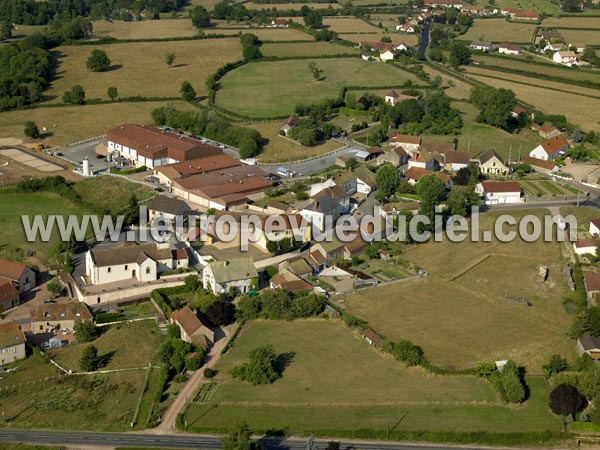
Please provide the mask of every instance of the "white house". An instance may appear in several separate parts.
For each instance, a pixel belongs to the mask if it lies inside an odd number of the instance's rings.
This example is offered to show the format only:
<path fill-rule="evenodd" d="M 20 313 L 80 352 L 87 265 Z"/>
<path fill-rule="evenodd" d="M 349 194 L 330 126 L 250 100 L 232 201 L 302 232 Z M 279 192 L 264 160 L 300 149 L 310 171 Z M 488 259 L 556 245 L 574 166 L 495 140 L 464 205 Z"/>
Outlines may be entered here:
<path fill-rule="evenodd" d="M 227 294 L 231 293 L 236 294 L 240 293 L 244 294 L 250 290 L 253 280 L 257 278 L 258 274 L 251 258 L 235 258 L 237 259 L 214 261 L 208 264 L 203 271 L 203 283 L 205 287 L 210 287 L 213 293 L 217 295 L 223 293 Z"/>
<path fill-rule="evenodd" d="M 411 155 L 418 151 L 422 143 L 422 139 L 421 136 L 410 135 L 406 135 L 400 134 L 395 131 L 390 133 L 388 142 L 392 147 L 396 147 L 401 146 L 405 151 Z"/>
<path fill-rule="evenodd" d="M 579 255 L 589 254 L 596 255 L 597 243 L 597 238 L 587 238 L 585 239 L 579 239 L 573 243 L 573 247 L 576 254 Z"/>
<path fill-rule="evenodd" d="M 522 47 L 518 45 L 514 44 L 506 43 L 502 43 L 504 44 L 500 44 L 498 50 L 500 54 L 515 55 L 519 55 L 522 51 Z"/>
<path fill-rule="evenodd" d="M 380 58 L 382 62 L 385 62 L 393 60 L 395 55 L 394 54 L 391 50 L 387 50 L 383 52 L 380 52 Z"/>
<path fill-rule="evenodd" d="M 593 236 L 598 237 L 600 237 L 600 219 L 594 219 L 590 221 L 589 229 L 589 233 Z"/>
<path fill-rule="evenodd" d="M 24 334 L 19 325 L 13 320 L 12 321 L 0 324 L 0 365 L 9 364 L 17 360 L 26 358 L 26 340 Z"/>
<path fill-rule="evenodd" d="M 567 140 L 561 135 L 551 138 L 535 147 L 529 154 L 530 157 L 535 158 L 546 161 L 555 159 L 567 150 L 568 150 L 570 146 Z"/>
<path fill-rule="evenodd" d="M 480 41 L 476 40 L 471 43 L 470 48 L 476 50 L 485 52 L 489 52 L 493 51 L 493 44 L 490 42 Z"/>
<path fill-rule="evenodd" d="M 550 50 L 553 52 L 557 52 L 564 48 L 564 44 L 563 43 L 549 42 L 543 49 L 544 52 Z"/>
<path fill-rule="evenodd" d="M 500 204 L 521 203 L 521 188 L 518 182 L 510 181 L 482 181 L 475 188 L 475 192 L 482 196 L 484 203 L 489 205 Z"/>
<path fill-rule="evenodd" d="M 569 66 L 576 65 L 578 61 L 577 60 L 577 56 L 575 52 L 571 51 L 559 51 L 553 54 L 553 62 Z"/>

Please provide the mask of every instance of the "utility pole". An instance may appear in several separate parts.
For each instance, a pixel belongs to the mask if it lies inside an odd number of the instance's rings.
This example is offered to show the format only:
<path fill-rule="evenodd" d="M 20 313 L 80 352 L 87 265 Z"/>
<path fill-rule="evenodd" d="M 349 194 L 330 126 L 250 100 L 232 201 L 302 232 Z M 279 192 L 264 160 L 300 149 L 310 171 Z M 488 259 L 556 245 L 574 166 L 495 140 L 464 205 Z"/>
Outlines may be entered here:
<path fill-rule="evenodd" d="M 509 155 L 508 162 L 509 166 L 511 165 L 511 161 L 512 149 L 512 145 L 511 143 L 509 151 Z"/>
<path fill-rule="evenodd" d="M 578 186 L 577 203 L 577 207 L 579 207 L 580 203 L 580 195 L 582 183 L 582 178 Z"/>
<path fill-rule="evenodd" d="M 519 146 L 518 161 L 520 161 L 521 157 L 521 143 Z"/>

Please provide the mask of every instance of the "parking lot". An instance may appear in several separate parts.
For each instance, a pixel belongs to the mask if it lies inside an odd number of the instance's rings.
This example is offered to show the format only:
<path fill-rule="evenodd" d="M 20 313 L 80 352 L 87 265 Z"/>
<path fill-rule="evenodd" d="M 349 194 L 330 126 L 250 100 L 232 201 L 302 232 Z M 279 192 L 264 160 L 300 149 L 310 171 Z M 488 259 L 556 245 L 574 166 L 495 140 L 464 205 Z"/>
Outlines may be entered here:
<path fill-rule="evenodd" d="M 97 145 L 102 144 L 106 145 L 105 139 L 98 139 L 91 141 L 66 147 L 61 149 L 62 157 L 78 165 L 87 157 L 90 163 L 91 170 L 95 172 L 109 169 L 111 165 L 105 158 L 101 159 L 97 158 L 96 147 Z"/>

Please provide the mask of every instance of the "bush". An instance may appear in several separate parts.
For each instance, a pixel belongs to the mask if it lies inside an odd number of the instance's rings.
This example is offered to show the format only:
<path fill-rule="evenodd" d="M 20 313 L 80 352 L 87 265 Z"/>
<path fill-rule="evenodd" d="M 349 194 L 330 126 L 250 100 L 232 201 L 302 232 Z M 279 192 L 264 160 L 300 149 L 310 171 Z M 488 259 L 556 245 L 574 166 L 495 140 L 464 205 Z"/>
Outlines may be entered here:
<path fill-rule="evenodd" d="M 549 406 L 554 413 L 558 415 L 574 415 L 583 410 L 587 405 L 587 401 L 583 395 L 573 386 L 568 384 L 561 384 L 554 388 L 550 394 L 550 401 Z"/>
<path fill-rule="evenodd" d="M 27 121 L 25 125 L 24 134 L 28 137 L 34 139 L 38 139 L 40 136 L 40 132 L 35 122 L 31 121 Z"/>
<path fill-rule="evenodd" d="M 277 355 L 272 345 L 264 345 L 256 348 L 249 353 L 249 362 L 235 366 L 231 370 L 231 375 L 244 381 L 248 381 L 254 385 L 267 384 L 271 384 L 280 377 L 276 369 Z"/>
<path fill-rule="evenodd" d="M 96 327 L 92 321 L 83 321 L 79 320 L 75 323 L 74 327 L 75 335 L 76 333 L 77 342 L 90 342 L 96 339 L 97 335 Z"/>
<path fill-rule="evenodd" d="M 210 379 L 216 376 L 217 372 L 216 370 L 207 367 L 207 368 L 204 369 L 204 378 L 209 379 Z"/>
<path fill-rule="evenodd" d="M 235 321 L 235 306 L 233 303 L 226 301 L 216 301 L 208 306 L 205 311 L 205 315 L 212 324 L 216 326 L 220 326 L 227 325 Z"/>
<path fill-rule="evenodd" d="M 81 85 L 74 85 L 71 89 L 63 94 L 63 102 L 65 103 L 77 105 L 81 105 L 85 103 L 85 91 Z"/>

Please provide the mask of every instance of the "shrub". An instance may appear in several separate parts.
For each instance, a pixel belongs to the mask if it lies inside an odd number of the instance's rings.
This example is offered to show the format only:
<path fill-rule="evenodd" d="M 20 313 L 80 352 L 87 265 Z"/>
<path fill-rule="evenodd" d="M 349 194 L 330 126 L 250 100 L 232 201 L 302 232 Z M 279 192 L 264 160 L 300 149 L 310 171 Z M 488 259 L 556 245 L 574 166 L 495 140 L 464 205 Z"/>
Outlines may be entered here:
<path fill-rule="evenodd" d="M 249 362 L 235 366 L 231 370 L 231 375 L 242 380 L 251 382 L 253 385 L 270 384 L 280 377 L 276 369 L 277 355 L 272 345 L 264 345 L 253 349 L 249 354 Z"/>
<path fill-rule="evenodd" d="M 549 406 L 554 413 L 558 415 L 574 415 L 583 410 L 587 406 L 587 401 L 583 395 L 574 386 L 567 384 L 561 384 L 554 388 L 550 394 L 550 401 Z"/>
<path fill-rule="evenodd" d="M 216 301 L 208 306 L 206 309 L 205 314 L 208 319 L 213 325 L 220 326 L 227 325 L 235 321 L 235 306 L 233 303 L 226 301 Z"/>
<path fill-rule="evenodd" d="M 217 371 L 211 368 L 208 368 L 208 367 L 204 369 L 204 377 L 208 379 L 215 377 L 217 373 Z"/>
<path fill-rule="evenodd" d="M 38 139 L 40 136 L 40 132 L 35 122 L 31 121 L 27 121 L 25 125 L 24 132 L 25 136 L 26 136 L 33 139 Z"/>

